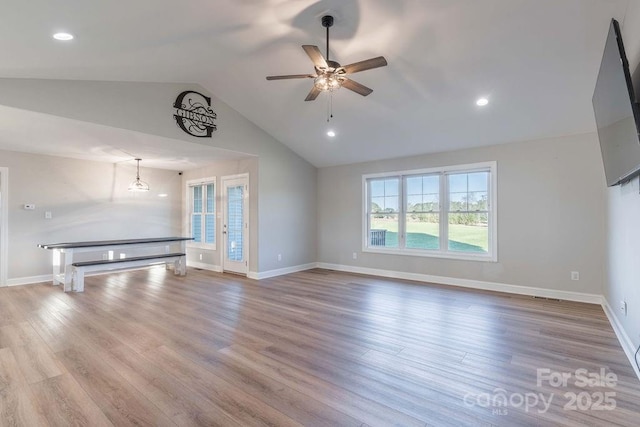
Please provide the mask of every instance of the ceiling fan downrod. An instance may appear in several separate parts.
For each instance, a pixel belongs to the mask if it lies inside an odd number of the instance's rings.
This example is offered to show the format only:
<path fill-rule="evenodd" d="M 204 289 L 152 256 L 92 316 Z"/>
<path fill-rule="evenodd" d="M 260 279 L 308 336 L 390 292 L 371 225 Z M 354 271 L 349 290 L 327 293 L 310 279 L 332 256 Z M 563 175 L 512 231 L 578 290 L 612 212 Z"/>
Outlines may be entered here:
<path fill-rule="evenodd" d="M 329 15 L 324 15 L 326 16 L 323 16 L 321 21 L 322 25 L 326 28 L 326 60 L 328 63 L 329 59 L 329 28 L 333 25 L 334 21 L 334 20 L 333 16 Z"/>

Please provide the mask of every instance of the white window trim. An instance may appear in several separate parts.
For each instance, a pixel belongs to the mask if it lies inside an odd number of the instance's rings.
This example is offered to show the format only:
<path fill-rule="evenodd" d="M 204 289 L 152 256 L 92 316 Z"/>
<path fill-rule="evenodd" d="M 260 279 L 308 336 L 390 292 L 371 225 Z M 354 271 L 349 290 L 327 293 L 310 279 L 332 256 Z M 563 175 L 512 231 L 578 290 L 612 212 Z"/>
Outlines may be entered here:
<path fill-rule="evenodd" d="M 497 161 L 490 161 L 468 164 L 464 164 L 431 168 L 368 174 L 362 175 L 362 207 L 361 211 L 362 225 L 362 252 L 371 253 L 425 257 L 488 262 L 497 262 L 498 258 L 497 239 L 497 214 L 498 210 L 497 191 Z M 368 195 L 367 180 L 374 178 L 397 177 L 404 177 L 410 175 L 442 173 L 449 173 L 461 171 L 472 171 L 481 169 L 490 169 L 490 192 L 488 217 L 489 231 L 488 254 L 462 253 L 445 249 L 435 250 L 404 249 L 384 248 L 386 249 L 368 247 L 368 223 L 369 219 L 367 214 L 368 204 Z M 446 190 L 446 180 L 441 180 L 440 191 Z M 441 236 L 446 225 L 440 220 Z M 400 203 L 404 203 L 404 195 L 400 195 Z M 399 220 L 399 229 L 405 223 Z M 439 209 L 446 209 L 444 203 Z"/>
<path fill-rule="evenodd" d="M 191 248 L 196 248 L 212 250 L 217 250 L 218 234 L 218 203 L 219 199 L 217 195 L 218 193 L 218 187 L 216 181 L 216 177 L 208 177 L 204 178 L 196 179 L 186 181 L 186 199 L 185 214 L 187 235 L 191 236 L 191 220 L 192 194 L 191 187 L 201 185 L 214 184 L 214 208 L 215 228 L 214 243 L 205 243 L 190 241 L 187 242 L 186 247 Z"/>

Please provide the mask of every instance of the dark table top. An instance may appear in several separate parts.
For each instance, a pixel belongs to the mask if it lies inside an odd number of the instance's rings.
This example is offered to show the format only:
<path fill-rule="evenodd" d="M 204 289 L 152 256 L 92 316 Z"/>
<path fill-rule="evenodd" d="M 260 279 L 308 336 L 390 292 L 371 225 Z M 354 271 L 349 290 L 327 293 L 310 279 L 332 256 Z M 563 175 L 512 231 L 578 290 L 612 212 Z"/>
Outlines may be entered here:
<path fill-rule="evenodd" d="M 115 246 L 130 245 L 139 244 L 154 243 L 175 242 L 193 240 L 193 238 L 187 237 L 163 237 L 161 238 L 150 238 L 128 239 L 94 241 L 85 241 L 61 243 L 45 244 L 38 244 L 38 247 L 45 249 L 62 249 L 83 248 L 92 247 Z"/>

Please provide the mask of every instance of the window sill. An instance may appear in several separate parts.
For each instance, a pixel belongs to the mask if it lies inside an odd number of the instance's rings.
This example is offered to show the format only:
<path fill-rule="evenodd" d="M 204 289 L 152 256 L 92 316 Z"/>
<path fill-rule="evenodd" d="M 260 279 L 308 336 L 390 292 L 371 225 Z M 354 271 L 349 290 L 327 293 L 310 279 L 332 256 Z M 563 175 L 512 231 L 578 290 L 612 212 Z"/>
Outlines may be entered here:
<path fill-rule="evenodd" d="M 212 244 L 196 243 L 192 242 L 188 244 L 185 247 L 194 249 L 213 250 L 217 250 L 216 244 Z"/>
<path fill-rule="evenodd" d="M 492 254 L 478 254 L 454 252 L 413 250 L 409 249 L 400 250 L 396 249 L 381 249 L 364 247 L 362 250 L 363 253 L 373 253 L 390 255 L 409 256 L 429 258 L 449 259 L 454 260 L 476 261 L 483 262 L 497 262 L 497 256 Z"/>

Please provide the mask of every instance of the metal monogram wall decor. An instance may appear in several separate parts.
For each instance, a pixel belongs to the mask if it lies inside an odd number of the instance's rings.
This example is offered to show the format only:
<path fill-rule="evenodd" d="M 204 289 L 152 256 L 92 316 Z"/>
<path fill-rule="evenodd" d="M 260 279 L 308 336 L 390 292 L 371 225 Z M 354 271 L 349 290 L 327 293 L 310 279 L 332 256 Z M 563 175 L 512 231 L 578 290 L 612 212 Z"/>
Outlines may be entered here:
<path fill-rule="evenodd" d="M 173 105 L 175 109 L 174 115 L 177 125 L 185 132 L 195 137 L 199 137 L 203 138 L 212 136 L 212 132 L 218 128 L 214 122 L 216 118 L 216 114 L 211 107 L 211 98 L 194 91 L 184 91 L 178 95 Z"/>

